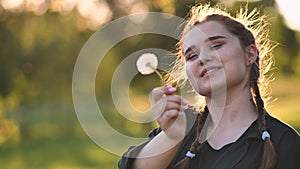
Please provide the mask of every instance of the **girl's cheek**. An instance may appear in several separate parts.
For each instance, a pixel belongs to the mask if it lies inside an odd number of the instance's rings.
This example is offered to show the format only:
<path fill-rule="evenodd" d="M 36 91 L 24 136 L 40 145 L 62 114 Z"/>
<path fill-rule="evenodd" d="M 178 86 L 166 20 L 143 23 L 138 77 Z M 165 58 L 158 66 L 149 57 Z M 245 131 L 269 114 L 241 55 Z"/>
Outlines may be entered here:
<path fill-rule="evenodd" d="M 186 73 L 189 80 L 194 79 L 194 68 L 193 70 L 192 64 L 187 64 L 186 67 Z"/>
<path fill-rule="evenodd" d="M 189 78 L 190 78 L 191 72 L 191 67 L 189 63 L 186 63 L 186 67 L 185 70 L 186 68 L 186 73 L 188 77 Z"/>
<path fill-rule="evenodd" d="M 187 66 L 186 68 L 186 72 L 188 79 L 188 80 L 192 86 L 195 90 L 196 91 L 198 92 L 199 90 L 198 91 L 199 86 L 198 88 L 197 83 L 195 76 L 194 72 L 193 74 L 193 69 L 192 68 Z"/>
<path fill-rule="evenodd" d="M 189 63 L 186 63 L 186 69 L 188 74 L 193 75 L 195 71 L 195 63 L 191 62 L 187 62 Z"/>

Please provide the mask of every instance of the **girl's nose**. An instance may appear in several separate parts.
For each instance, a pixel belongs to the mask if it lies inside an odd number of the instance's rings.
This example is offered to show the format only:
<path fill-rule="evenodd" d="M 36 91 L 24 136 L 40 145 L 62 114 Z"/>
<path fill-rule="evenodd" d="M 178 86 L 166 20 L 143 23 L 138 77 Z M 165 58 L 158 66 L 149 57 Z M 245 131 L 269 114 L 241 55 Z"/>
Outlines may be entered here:
<path fill-rule="evenodd" d="M 202 51 L 203 52 L 199 52 L 198 57 L 198 61 L 201 66 L 205 65 L 210 59 L 210 57 L 208 57 L 208 52 Z"/>
<path fill-rule="evenodd" d="M 198 57 L 198 62 L 200 66 L 203 66 L 204 65 L 203 61 L 199 58 Z"/>

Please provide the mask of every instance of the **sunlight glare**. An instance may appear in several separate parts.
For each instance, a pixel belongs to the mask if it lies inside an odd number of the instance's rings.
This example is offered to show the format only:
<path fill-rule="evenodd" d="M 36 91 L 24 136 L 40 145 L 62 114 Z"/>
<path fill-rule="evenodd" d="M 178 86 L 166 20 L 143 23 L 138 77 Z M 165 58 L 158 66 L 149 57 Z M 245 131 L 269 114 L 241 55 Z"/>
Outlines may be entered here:
<path fill-rule="evenodd" d="M 105 1 L 101 0 L 100 1 L 94 0 L 78 0 L 78 2 L 77 7 L 78 11 L 81 15 L 82 16 L 90 21 L 90 26 L 94 28 L 96 28 L 108 21 L 112 18 L 112 13 L 110 9 L 108 4 Z"/>
<path fill-rule="evenodd" d="M 291 29 L 298 30 L 300 31 L 300 13 L 298 8 L 299 8 L 300 1 L 298 0 L 276 0 L 276 1 L 279 11 L 284 17 L 286 23 Z"/>
<path fill-rule="evenodd" d="M 137 2 L 139 3 L 135 3 L 134 6 L 133 4 L 130 10 L 129 14 L 140 13 L 144 13 L 149 11 L 148 6 L 146 5 L 142 2 Z M 133 16 L 128 19 L 132 20 L 135 23 L 142 23 L 146 17 L 136 16 L 133 15 Z"/>
<path fill-rule="evenodd" d="M 48 7 L 45 0 L 26 0 L 26 8 L 28 11 L 32 11 L 37 15 L 41 15 L 45 13 L 47 11 Z"/>
<path fill-rule="evenodd" d="M 4 9 L 9 10 L 16 10 L 22 8 L 23 4 L 24 6 L 24 1 L 22 0 L 2 0 L 1 4 Z"/>
<path fill-rule="evenodd" d="M 61 0 L 60 5 L 61 11 L 59 12 L 66 13 L 72 11 L 75 6 L 76 6 L 77 2 L 76 0 Z"/>

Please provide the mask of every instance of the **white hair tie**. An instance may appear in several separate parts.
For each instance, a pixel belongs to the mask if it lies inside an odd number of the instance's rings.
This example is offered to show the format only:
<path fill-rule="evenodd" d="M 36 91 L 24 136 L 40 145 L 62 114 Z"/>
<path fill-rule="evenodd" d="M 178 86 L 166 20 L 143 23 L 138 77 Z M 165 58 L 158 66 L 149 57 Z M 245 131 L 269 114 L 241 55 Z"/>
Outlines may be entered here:
<path fill-rule="evenodd" d="M 192 159 L 197 155 L 193 153 L 192 154 L 189 150 L 186 154 L 186 156 L 191 158 Z"/>
<path fill-rule="evenodd" d="M 266 138 L 270 138 L 270 135 L 268 131 L 264 131 L 262 134 L 262 140 L 265 140 Z"/>

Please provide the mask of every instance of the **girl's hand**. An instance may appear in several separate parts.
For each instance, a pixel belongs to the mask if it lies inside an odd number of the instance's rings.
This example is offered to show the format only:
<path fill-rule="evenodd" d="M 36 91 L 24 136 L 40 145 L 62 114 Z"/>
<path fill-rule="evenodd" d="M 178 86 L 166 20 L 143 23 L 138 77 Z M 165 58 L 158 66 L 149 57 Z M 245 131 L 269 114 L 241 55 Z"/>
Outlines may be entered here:
<path fill-rule="evenodd" d="M 156 120 L 159 124 L 161 129 L 170 137 L 176 139 L 180 138 L 181 139 L 184 137 L 185 133 L 186 124 L 186 120 L 185 115 L 183 111 L 187 108 L 188 101 L 180 96 L 173 94 L 176 92 L 176 88 L 175 88 L 170 85 L 168 85 L 168 86 L 155 88 L 152 92 L 152 110 L 156 118 Z"/>

